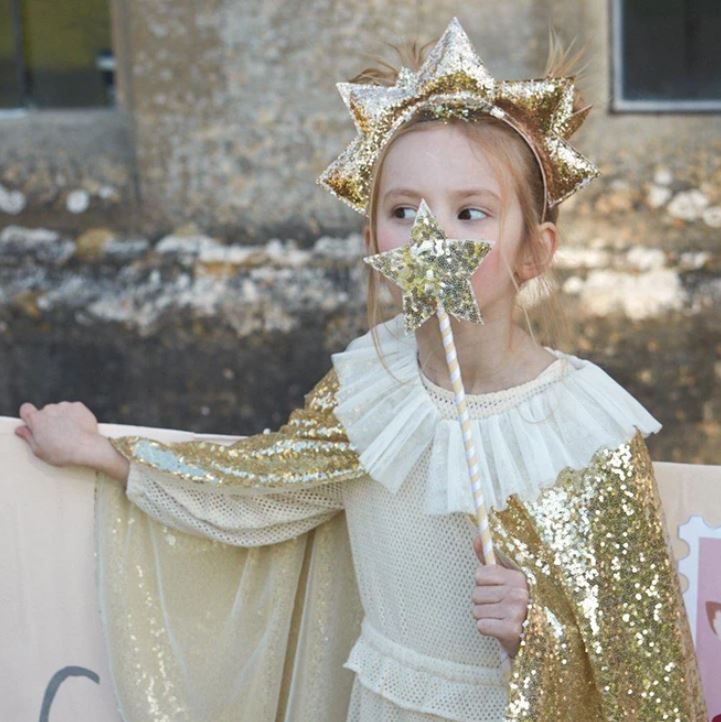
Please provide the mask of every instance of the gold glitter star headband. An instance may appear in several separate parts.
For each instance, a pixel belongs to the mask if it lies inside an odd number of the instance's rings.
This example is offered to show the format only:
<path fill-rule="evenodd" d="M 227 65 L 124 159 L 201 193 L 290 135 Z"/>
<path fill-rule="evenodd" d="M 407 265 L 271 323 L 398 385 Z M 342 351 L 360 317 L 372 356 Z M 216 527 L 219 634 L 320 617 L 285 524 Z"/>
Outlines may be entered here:
<path fill-rule="evenodd" d="M 373 169 L 379 154 L 398 128 L 420 111 L 426 111 L 433 117 L 459 116 L 468 118 L 472 110 L 487 113 L 505 122 L 522 136 L 533 152 L 542 174 L 545 192 L 542 219 L 548 209 L 560 203 L 600 174 L 596 166 L 571 146 L 567 141 L 583 122 L 591 106 L 573 112 L 574 77 L 498 81 L 492 77 L 474 50 L 458 19 L 454 17 L 418 71 L 401 67 L 395 86 L 341 82 L 337 87 L 354 120 L 358 135 L 316 181 L 355 210 L 367 215 Z"/>
<path fill-rule="evenodd" d="M 411 232 L 410 244 L 364 258 L 364 261 L 398 285 L 403 290 L 403 309 L 406 333 L 414 331 L 441 308 L 459 319 L 484 323 L 470 281 L 471 276 L 491 248 L 491 244 L 481 241 L 448 239 L 437 223 L 425 201 L 421 200 Z"/>

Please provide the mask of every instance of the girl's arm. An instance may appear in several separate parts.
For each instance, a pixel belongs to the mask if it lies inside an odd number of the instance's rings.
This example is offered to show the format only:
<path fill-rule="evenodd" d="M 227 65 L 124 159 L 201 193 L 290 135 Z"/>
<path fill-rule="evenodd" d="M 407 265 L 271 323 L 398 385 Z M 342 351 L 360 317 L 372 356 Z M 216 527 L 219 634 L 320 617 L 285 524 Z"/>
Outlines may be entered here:
<path fill-rule="evenodd" d="M 112 445 L 108 438 L 100 434 L 89 439 L 88 447 L 85 452 L 88 463 L 83 464 L 103 473 L 110 478 L 120 481 L 123 485 L 123 489 L 127 489 L 127 484 L 130 466 L 128 460 L 119 453 Z"/>
<path fill-rule="evenodd" d="M 150 516 L 181 531 L 240 546 L 257 546 L 284 541 L 323 523 L 343 507 L 341 484 L 363 475 L 358 459 L 333 413 L 337 380 L 331 371 L 306 398 L 306 406 L 293 412 L 288 422 L 279 431 L 243 438 L 230 445 L 199 440 L 166 444 L 143 436 L 104 437 L 97 432 L 97 420 L 83 404 L 66 402 L 48 405 L 38 412 L 30 403 L 21 406 L 21 415 L 29 426 L 18 431 L 41 459 L 56 465 L 76 464 L 91 467 L 122 481 L 129 499 Z"/>
<path fill-rule="evenodd" d="M 365 475 L 357 454 L 351 445 L 342 426 L 334 415 L 339 380 L 332 369 L 306 397 L 305 406 L 292 412 L 287 422 L 277 431 L 258 434 L 227 444 L 198 440 L 169 444 L 139 436 L 111 437 L 110 444 L 129 461 L 171 476 L 181 482 L 189 482 L 195 486 L 247 495 L 297 491 L 313 488 L 333 482 L 345 482 Z"/>
<path fill-rule="evenodd" d="M 127 498 L 141 510 L 164 525 L 192 535 L 205 537 L 226 544 L 243 547 L 253 547 L 279 543 L 296 537 L 322 524 L 343 509 L 342 484 L 337 482 L 324 484 L 314 488 L 274 493 L 239 494 L 232 489 L 219 489 L 183 481 L 141 464 L 132 463 L 127 486 Z"/>

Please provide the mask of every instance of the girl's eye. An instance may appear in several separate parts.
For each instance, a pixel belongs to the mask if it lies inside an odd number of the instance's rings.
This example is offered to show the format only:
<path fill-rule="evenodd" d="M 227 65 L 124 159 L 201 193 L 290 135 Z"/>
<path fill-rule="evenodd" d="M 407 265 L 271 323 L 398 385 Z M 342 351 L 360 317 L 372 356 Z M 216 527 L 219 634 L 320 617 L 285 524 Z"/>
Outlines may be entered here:
<path fill-rule="evenodd" d="M 407 220 L 411 219 L 415 217 L 415 209 L 411 207 L 399 207 L 395 208 L 392 212 L 393 217 L 401 219 Z M 413 216 L 409 216 L 403 215 L 404 211 L 412 211 Z"/>
<path fill-rule="evenodd" d="M 476 208 L 467 208 L 462 210 L 459 214 L 459 218 L 466 220 L 481 220 L 482 218 L 487 216 L 486 212 Z M 484 215 L 482 217 L 476 216 L 474 217 L 469 215 L 474 212 L 479 213 Z"/>
<path fill-rule="evenodd" d="M 483 220 L 488 214 L 484 211 L 477 208 L 466 208 L 459 212 L 459 218 L 463 220 Z M 415 217 L 416 209 L 409 206 L 400 206 L 392 210 L 392 217 L 405 220 L 411 220 Z M 413 215 L 405 215 L 407 211 Z M 482 214 L 480 215 L 472 215 L 475 214 Z"/>

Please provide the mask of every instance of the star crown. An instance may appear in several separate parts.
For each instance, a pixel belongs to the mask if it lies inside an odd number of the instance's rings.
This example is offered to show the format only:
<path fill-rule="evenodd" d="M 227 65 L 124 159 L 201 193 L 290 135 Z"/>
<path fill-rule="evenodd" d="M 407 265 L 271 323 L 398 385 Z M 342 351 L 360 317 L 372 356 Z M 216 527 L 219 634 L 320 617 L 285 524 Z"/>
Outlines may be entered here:
<path fill-rule="evenodd" d="M 568 140 L 584 121 L 592 105 L 574 111 L 575 76 L 519 80 L 497 80 L 492 77 L 472 46 L 458 19 L 454 17 L 417 72 L 401 66 L 394 86 L 345 82 L 337 83 L 337 88 L 355 123 L 357 136 L 318 178 L 317 182 L 355 210 L 367 216 L 374 166 L 379 154 L 400 127 L 418 113 L 425 112 L 436 118 L 460 117 L 467 119 L 475 112 L 487 113 L 511 126 L 530 147 L 539 166 L 544 184 L 544 218 L 547 209 L 560 203 L 600 174 L 597 167 L 569 144 Z"/>

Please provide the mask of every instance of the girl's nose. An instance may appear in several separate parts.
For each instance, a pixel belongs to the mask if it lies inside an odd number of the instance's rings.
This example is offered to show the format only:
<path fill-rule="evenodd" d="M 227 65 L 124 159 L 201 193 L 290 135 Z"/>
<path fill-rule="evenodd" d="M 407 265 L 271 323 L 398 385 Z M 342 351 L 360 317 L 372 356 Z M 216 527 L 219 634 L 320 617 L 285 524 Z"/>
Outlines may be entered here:
<path fill-rule="evenodd" d="M 439 213 L 434 212 L 434 216 L 440 228 L 443 230 L 447 237 L 452 238 L 457 236 L 453 235 L 460 230 L 459 226 L 461 225 L 452 213 L 443 211 L 439 211 Z"/>

